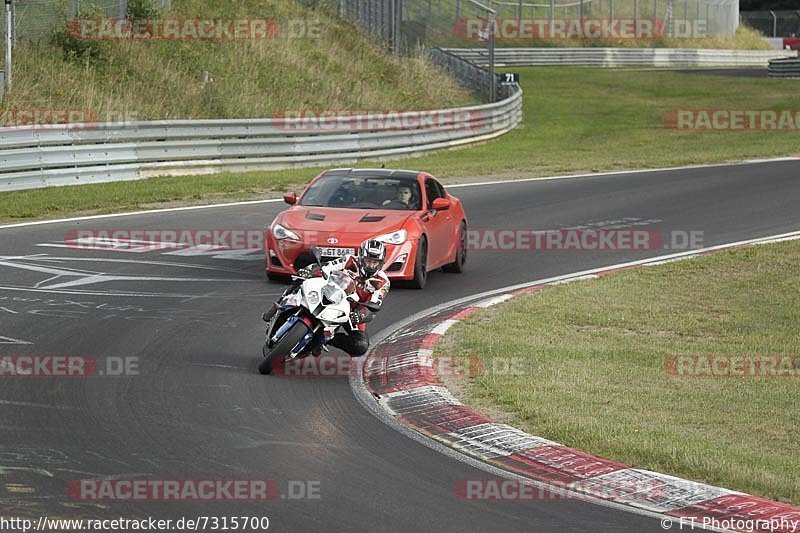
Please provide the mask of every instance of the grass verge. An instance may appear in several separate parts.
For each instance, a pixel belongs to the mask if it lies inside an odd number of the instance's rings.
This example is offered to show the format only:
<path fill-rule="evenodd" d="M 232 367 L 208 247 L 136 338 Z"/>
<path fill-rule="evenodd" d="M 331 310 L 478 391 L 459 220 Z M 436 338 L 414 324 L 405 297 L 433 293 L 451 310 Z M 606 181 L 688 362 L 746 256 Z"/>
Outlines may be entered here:
<path fill-rule="evenodd" d="M 427 109 L 473 103 L 477 100 L 449 77 L 441 75 L 435 66 L 417 57 L 398 61 L 381 45 L 359 30 L 357 26 L 336 16 L 334 8 L 321 4 L 316 9 L 304 7 L 296 0 L 238 0 L 232 3 L 215 0 L 175 0 L 170 11 L 148 10 L 149 18 L 186 19 L 232 19 L 271 18 L 285 29 L 273 38 L 246 40 L 223 39 L 195 40 L 86 40 L 72 37 L 64 25 L 55 29 L 51 41 L 23 44 L 15 48 L 14 89 L 3 98 L 4 109 L 83 109 L 91 111 L 99 120 L 134 120 L 225 118 L 263 118 L 291 110 L 323 111 L 330 110 Z M 104 15 L 91 9 L 91 2 L 84 2 L 79 18 L 93 19 Z M 145 0 L 144 4 L 159 5 L 158 0 Z"/>
<path fill-rule="evenodd" d="M 800 277 L 800 240 L 731 251 L 659 266 L 625 271 L 607 277 L 561 285 L 496 306 L 452 327 L 438 351 L 483 357 L 485 368 L 500 368 L 514 356 L 516 376 L 486 374 L 472 378 L 460 388 L 463 401 L 477 408 L 505 412 L 513 424 L 535 434 L 608 459 L 800 505 L 800 459 L 796 452 L 800 444 L 800 377 L 680 377 L 665 370 L 665 363 L 673 355 L 771 355 L 800 356 L 797 326 L 800 321 L 800 299 L 796 296 Z"/>
<path fill-rule="evenodd" d="M 585 68 L 520 68 L 524 92 L 524 123 L 516 130 L 499 139 L 468 148 L 441 152 L 391 164 L 395 167 L 424 169 L 447 180 L 532 177 L 580 171 L 587 172 L 725 162 L 798 154 L 796 131 L 674 131 L 664 126 L 664 115 L 674 109 L 725 109 L 744 110 L 795 109 L 797 105 L 797 81 L 753 78 L 734 78 L 667 71 L 610 70 Z M 67 216 L 77 213 L 134 209 L 147 205 L 170 205 L 175 202 L 205 202 L 222 199 L 244 199 L 283 187 L 299 187 L 315 175 L 318 169 L 152 179 L 140 184 L 122 183 L 62 188 L 0 194 L 0 221 L 19 221 L 36 218 Z M 367 161 L 360 166 L 375 165 Z"/>

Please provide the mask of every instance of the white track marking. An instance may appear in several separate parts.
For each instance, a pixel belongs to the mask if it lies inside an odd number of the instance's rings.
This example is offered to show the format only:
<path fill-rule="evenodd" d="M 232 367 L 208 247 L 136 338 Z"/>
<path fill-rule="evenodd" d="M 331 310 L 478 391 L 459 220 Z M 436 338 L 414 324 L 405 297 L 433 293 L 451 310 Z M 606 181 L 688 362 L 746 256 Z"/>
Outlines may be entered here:
<path fill-rule="evenodd" d="M 281 202 L 284 201 L 281 199 L 264 199 L 266 200 L 243 201 L 218 204 L 211 204 L 170 208 L 146 210 L 77 217 L 58 219 L 36 221 L 14 224 L 0 225 L 0 229 L 24 227 L 67 222 L 93 220 L 97 220 L 110 218 L 162 213 L 218 208 Z"/>
<path fill-rule="evenodd" d="M 4 344 L 25 345 L 32 345 L 33 343 L 28 341 L 17 339 L 10 337 L 4 336 L 0 336 L 0 344 Z M 14 314 L 18 313 L 12 311 Z"/>

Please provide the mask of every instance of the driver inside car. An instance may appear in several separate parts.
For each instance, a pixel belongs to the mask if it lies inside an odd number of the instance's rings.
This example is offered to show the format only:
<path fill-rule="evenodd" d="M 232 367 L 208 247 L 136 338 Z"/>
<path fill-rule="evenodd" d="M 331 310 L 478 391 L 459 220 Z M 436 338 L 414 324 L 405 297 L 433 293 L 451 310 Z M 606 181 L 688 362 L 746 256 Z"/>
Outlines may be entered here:
<path fill-rule="evenodd" d="M 390 208 L 408 209 L 413 208 L 415 203 L 413 200 L 413 196 L 411 187 L 406 185 L 402 185 L 398 187 L 395 198 L 383 202 L 383 206 Z"/>
<path fill-rule="evenodd" d="M 390 281 L 382 269 L 386 259 L 386 248 L 380 241 L 372 239 L 361 244 L 356 256 L 350 255 L 322 264 L 313 264 L 298 271 L 297 276 L 304 279 L 322 275 L 323 270 L 327 275 L 334 271 L 343 271 L 353 278 L 359 302 L 381 305 L 390 287 Z M 352 356 L 360 356 L 365 354 L 369 347 L 369 340 L 366 330 L 366 324 L 374 319 L 374 313 L 356 301 L 351 308 L 351 321 L 354 327 L 344 326 L 344 330 L 336 333 L 329 344 L 342 350 Z M 278 301 L 261 318 L 268 323 L 278 310 Z M 284 294 L 284 296 L 298 289 L 303 280 L 296 280 Z M 319 355 L 322 348 L 317 348 L 312 355 Z"/>

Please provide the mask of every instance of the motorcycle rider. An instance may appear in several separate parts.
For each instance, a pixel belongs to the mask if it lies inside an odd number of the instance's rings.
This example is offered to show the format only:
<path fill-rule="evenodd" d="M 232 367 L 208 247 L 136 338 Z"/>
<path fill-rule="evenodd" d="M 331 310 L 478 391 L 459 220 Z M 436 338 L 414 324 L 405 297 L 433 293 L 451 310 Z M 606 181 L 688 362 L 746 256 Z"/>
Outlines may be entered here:
<path fill-rule="evenodd" d="M 297 276 L 304 279 L 322 275 L 323 270 L 326 275 L 337 270 L 344 271 L 353 278 L 359 302 L 369 302 L 373 304 L 381 305 L 390 287 L 390 281 L 382 269 L 386 259 L 386 248 L 382 242 L 372 239 L 361 243 L 356 255 L 350 255 L 322 264 L 313 264 L 298 271 Z M 366 324 L 374 319 L 374 313 L 362 305 L 353 301 L 351 311 L 351 321 L 355 327 L 344 326 L 345 331 L 338 331 L 329 343 L 353 356 L 360 356 L 365 354 L 369 347 L 369 340 L 366 330 Z M 268 323 L 277 311 L 279 305 L 277 301 L 261 318 Z M 296 280 L 283 295 L 281 299 L 299 288 L 303 280 Z M 314 355 L 319 355 L 319 349 L 314 351 Z"/>

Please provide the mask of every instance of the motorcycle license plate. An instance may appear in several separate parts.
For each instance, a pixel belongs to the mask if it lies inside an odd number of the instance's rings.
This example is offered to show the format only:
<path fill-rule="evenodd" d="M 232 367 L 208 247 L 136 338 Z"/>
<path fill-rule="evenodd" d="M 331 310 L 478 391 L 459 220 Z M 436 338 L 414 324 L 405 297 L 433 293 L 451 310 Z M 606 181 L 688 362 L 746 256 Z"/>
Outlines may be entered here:
<path fill-rule="evenodd" d="M 325 257 L 342 257 L 355 254 L 355 248 L 339 248 L 321 247 L 320 250 L 321 255 Z"/>

